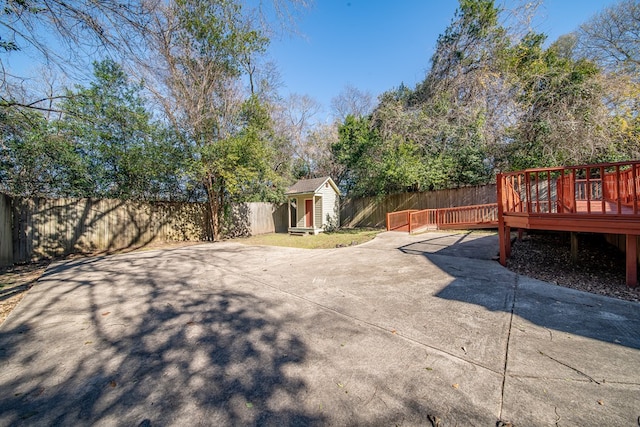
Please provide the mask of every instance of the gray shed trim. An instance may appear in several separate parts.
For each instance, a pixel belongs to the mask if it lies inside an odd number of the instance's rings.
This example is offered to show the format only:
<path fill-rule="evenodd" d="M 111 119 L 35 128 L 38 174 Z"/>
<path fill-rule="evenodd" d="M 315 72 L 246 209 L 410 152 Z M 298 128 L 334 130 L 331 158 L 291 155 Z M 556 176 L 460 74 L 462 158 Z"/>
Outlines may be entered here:
<path fill-rule="evenodd" d="M 306 179 L 298 181 L 288 189 L 285 195 L 308 194 L 318 193 L 324 184 L 328 181 L 330 185 L 334 188 L 335 192 L 339 194 L 339 190 L 337 186 L 333 180 L 329 177 L 319 177 L 321 178 Z"/>

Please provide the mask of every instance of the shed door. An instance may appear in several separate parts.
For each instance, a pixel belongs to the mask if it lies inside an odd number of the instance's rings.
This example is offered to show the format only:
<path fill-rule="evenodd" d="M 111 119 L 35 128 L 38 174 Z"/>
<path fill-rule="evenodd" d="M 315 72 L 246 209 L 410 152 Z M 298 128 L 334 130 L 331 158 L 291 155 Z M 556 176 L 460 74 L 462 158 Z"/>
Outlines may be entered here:
<path fill-rule="evenodd" d="M 313 201 L 312 199 L 309 199 L 305 200 L 305 226 L 308 227 L 312 227 L 313 225 Z"/>

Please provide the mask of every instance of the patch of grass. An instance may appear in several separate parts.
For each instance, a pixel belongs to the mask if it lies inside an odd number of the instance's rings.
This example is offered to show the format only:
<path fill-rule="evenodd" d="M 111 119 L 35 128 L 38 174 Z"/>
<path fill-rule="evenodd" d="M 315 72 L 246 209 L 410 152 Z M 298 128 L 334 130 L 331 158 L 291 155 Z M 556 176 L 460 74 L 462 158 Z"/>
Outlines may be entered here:
<path fill-rule="evenodd" d="M 324 249 L 356 245 L 372 240 L 382 230 L 374 229 L 346 229 L 328 233 L 321 233 L 317 235 L 294 236 L 283 233 L 274 233 L 243 238 L 234 239 L 235 242 L 251 245 L 281 246 L 308 249 Z"/>

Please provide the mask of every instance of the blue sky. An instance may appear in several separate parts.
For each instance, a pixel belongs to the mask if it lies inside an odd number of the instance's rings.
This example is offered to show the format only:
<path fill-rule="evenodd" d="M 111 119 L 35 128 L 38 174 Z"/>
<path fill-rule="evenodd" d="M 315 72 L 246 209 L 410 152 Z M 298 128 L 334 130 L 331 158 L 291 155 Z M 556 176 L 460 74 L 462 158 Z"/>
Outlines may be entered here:
<path fill-rule="evenodd" d="M 280 91 L 283 96 L 292 93 L 311 96 L 323 106 L 324 110 L 315 120 L 330 120 L 330 101 L 348 84 L 369 92 L 375 97 L 403 83 L 411 88 L 424 78 L 438 37 L 452 21 L 458 0 L 313 0 L 314 4 L 297 18 L 298 34 L 271 39 L 267 58 L 277 64 L 283 86 Z M 606 6 L 614 4 L 617 0 L 545 0 L 538 11 L 534 29 L 549 35 L 549 41 L 572 31 Z M 37 59 L 26 51 L 9 54 L 4 58 L 6 66 L 23 74 L 39 75 L 41 69 Z M 509 9 L 528 0 L 496 0 L 497 4 Z"/>
<path fill-rule="evenodd" d="M 457 0 L 315 0 L 315 4 L 298 21 L 299 36 L 272 40 L 269 51 L 271 59 L 277 63 L 285 87 L 280 91 L 285 95 L 291 93 L 308 94 L 325 107 L 325 115 L 329 114 L 330 101 L 348 84 L 371 93 L 374 97 L 403 83 L 411 88 L 424 78 L 438 37 L 451 22 L 458 4 Z M 548 34 L 550 42 L 573 30 L 608 5 L 615 4 L 614 0 L 546 0 L 539 9 L 534 30 Z M 507 9 L 520 2 L 508 0 L 504 3 Z"/>

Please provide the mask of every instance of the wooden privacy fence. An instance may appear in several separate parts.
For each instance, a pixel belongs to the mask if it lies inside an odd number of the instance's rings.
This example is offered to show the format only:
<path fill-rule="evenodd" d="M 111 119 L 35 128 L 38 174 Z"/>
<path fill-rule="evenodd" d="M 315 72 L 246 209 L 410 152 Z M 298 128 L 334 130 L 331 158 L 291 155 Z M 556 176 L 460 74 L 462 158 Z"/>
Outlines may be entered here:
<path fill-rule="evenodd" d="M 73 253 L 85 253 L 106 252 L 141 246 L 157 241 L 190 241 L 209 240 L 211 236 L 206 205 L 199 203 L 149 202 L 137 202 L 108 199 L 57 199 L 35 198 L 14 198 L 12 207 L 13 223 L 13 262 L 22 262 L 65 255 Z"/>
<path fill-rule="evenodd" d="M 12 225 L 11 201 L 10 197 L 0 193 L 0 266 L 9 265 L 13 263 Z"/>
<path fill-rule="evenodd" d="M 249 203 L 239 203 L 232 206 L 229 218 L 226 218 L 223 231 L 223 235 L 230 238 L 243 236 L 256 235 L 278 232 L 287 233 L 288 223 L 287 218 L 288 212 L 287 205 L 283 204 L 279 205 L 265 202 L 251 202 Z"/>
<path fill-rule="evenodd" d="M 0 266 L 77 253 L 102 253 L 143 246 L 156 241 L 202 241 L 211 240 L 207 206 L 201 203 L 165 202 L 138 202 L 114 200 L 78 199 L 13 198 L 0 193 Z M 233 206 L 223 232 L 226 237 L 261 234 L 286 230 L 287 211 L 285 205 L 280 206 L 269 203 L 244 203 Z"/>
<path fill-rule="evenodd" d="M 348 198 L 341 201 L 341 225 L 345 227 L 368 227 L 381 228 L 386 226 L 386 213 L 397 211 L 435 209 L 487 204 L 496 203 L 496 187 L 494 183 L 489 185 L 442 190 L 427 192 L 405 193 L 382 197 Z"/>

